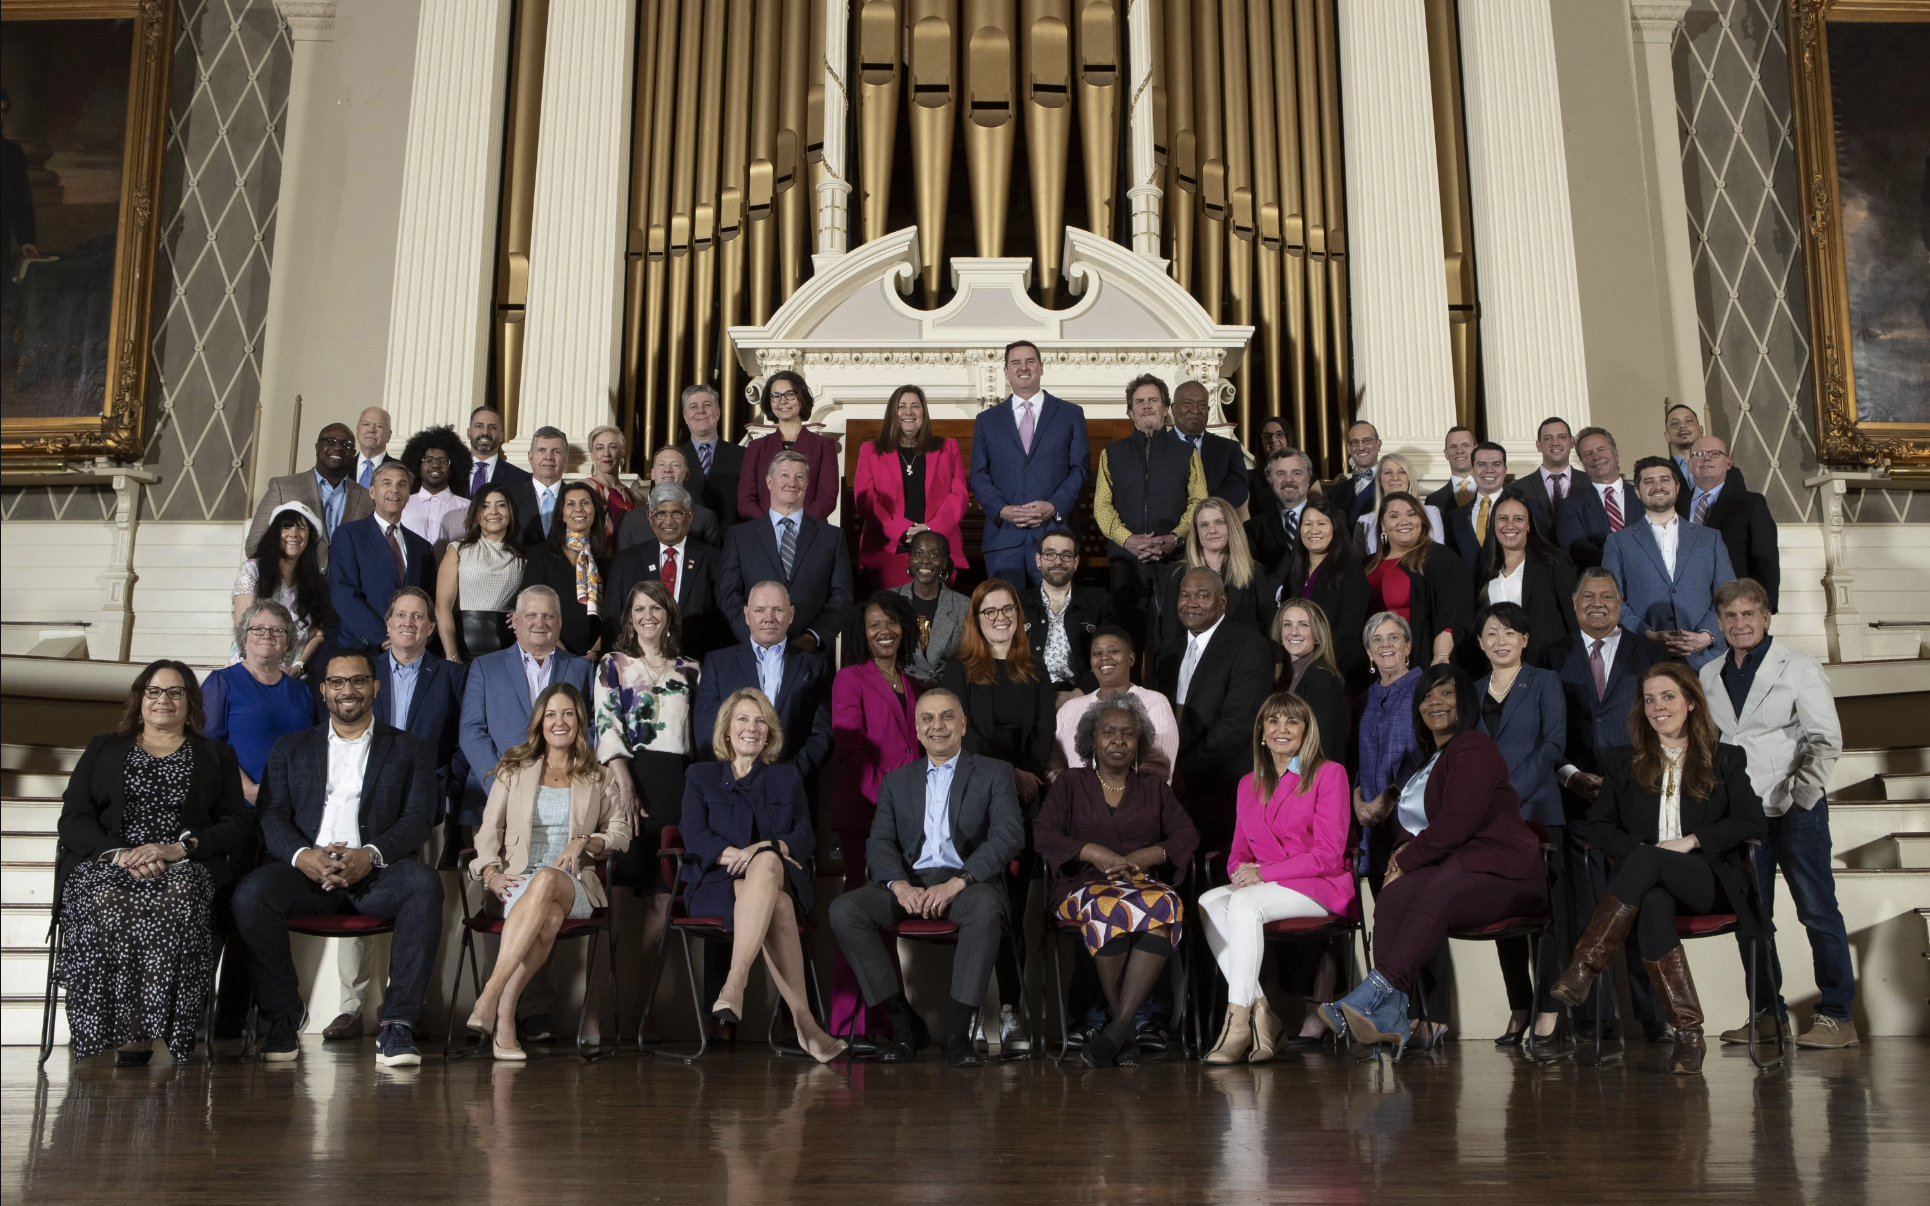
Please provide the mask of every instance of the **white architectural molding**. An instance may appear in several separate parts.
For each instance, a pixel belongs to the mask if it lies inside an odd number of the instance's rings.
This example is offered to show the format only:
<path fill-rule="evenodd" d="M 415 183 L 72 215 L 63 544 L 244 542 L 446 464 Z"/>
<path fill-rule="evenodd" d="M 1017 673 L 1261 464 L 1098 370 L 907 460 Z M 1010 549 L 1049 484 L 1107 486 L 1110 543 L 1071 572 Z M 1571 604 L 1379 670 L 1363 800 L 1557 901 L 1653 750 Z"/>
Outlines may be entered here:
<path fill-rule="evenodd" d="M 1345 156 L 1353 352 L 1359 416 L 1376 424 L 1386 450 L 1406 453 L 1421 478 L 1439 480 L 1448 472 L 1441 450 L 1443 434 L 1456 420 L 1438 175 L 1435 154 L 1425 14 L 1417 0 L 1345 0 L 1337 6 L 1342 107 L 1346 117 Z"/>
<path fill-rule="evenodd" d="M 1550 0 L 1462 0 L 1459 6 L 1472 216 L 1480 263 L 1482 366 L 1488 436 L 1508 449 L 1517 473 L 1539 462 L 1534 446 L 1537 424 L 1550 414 L 1562 414 L 1576 431 L 1589 422 L 1588 388 L 1578 278 Z"/>
<path fill-rule="evenodd" d="M 466 414 L 483 401 L 488 372 L 490 302 L 493 279 L 511 0 L 422 0 L 419 15 L 382 401 L 394 419 L 393 452 L 416 430 Z"/>
<path fill-rule="evenodd" d="M 1673 75 L 1672 45 L 1691 0 L 1629 0 L 1644 145 L 1649 152 L 1651 179 L 1651 221 L 1659 233 L 1656 250 L 1665 311 L 1660 317 L 1667 363 L 1664 380 L 1667 396 L 1708 414 L 1682 162 L 1682 147 Z"/>

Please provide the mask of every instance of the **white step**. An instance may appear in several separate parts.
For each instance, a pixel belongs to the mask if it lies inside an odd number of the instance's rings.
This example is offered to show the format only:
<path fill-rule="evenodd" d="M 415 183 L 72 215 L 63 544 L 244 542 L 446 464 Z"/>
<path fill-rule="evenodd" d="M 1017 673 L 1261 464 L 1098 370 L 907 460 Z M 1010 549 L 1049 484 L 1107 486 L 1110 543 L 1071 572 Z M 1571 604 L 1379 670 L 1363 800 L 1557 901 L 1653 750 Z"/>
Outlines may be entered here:
<path fill-rule="evenodd" d="M 1897 748 L 1846 749 L 1832 770 L 1828 791 L 1831 798 L 1883 799 L 1880 775 L 1930 773 L 1930 747 L 1902 747 Z"/>
<path fill-rule="evenodd" d="M 52 905 L 54 870 L 52 864 L 0 865 L 0 901 L 9 904 L 27 904 Z"/>
<path fill-rule="evenodd" d="M 1837 868 L 1892 868 L 1898 866 L 1892 834 L 1930 830 L 1930 800 L 1907 802 L 1833 801 L 1829 804 L 1832 865 Z"/>
<path fill-rule="evenodd" d="M 1896 849 L 1898 867 L 1902 868 L 1930 870 L 1930 832 L 1895 833 L 1891 839 Z"/>
<path fill-rule="evenodd" d="M 0 862 L 53 862 L 56 857 L 58 841 L 57 836 L 49 833 L 26 833 L 0 829 Z"/>
<path fill-rule="evenodd" d="M 11 948 L 44 947 L 50 922 L 50 910 L 39 906 L 7 906 L 0 909 L 0 947 Z"/>
<path fill-rule="evenodd" d="M 38 1046 L 43 1016 L 43 1000 L 38 994 L 29 999 L 0 999 L 0 1045 L 27 1047 Z M 68 1039 L 64 1005 L 56 1010 L 56 1043 L 64 1047 Z M 64 1061 L 64 1053 L 56 1053 L 54 1059 Z"/>
<path fill-rule="evenodd" d="M 47 957 L 45 949 L 19 948 L 0 948 L 0 996 L 12 997 L 43 994 L 46 985 Z"/>
<path fill-rule="evenodd" d="M 56 774 L 64 778 L 77 764 L 84 748 L 68 748 L 12 743 L 0 743 L 0 770 Z"/>
<path fill-rule="evenodd" d="M 15 798 L 0 801 L 0 830 L 15 832 L 57 833 L 62 804 L 57 800 Z"/>
<path fill-rule="evenodd" d="M 29 772 L 6 770 L 0 772 L 0 798 L 13 799 L 60 800 L 64 794 L 69 782 L 69 772 Z"/>
<path fill-rule="evenodd" d="M 1913 801 L 1930 799 L 1930 770 L 1882 774 L 1877 777 L 1881 790 L 1881 798 L 1892 801 Z"/>

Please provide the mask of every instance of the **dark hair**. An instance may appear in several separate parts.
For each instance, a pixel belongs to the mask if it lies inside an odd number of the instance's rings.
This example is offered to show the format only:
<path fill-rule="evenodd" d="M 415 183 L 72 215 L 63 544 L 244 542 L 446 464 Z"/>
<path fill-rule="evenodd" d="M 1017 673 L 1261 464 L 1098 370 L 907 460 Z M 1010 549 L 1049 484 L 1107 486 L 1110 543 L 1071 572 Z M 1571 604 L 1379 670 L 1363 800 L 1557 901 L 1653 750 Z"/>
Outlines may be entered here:
<path fill-rule="evenodd" d="M 257 579 L 256 598 L 272 598 L 280 581 L 280 533 L 298 522 L 308 531 L 308 540 L 295 566 L 294 575 L 295 609 L 313 630 L 333 630 L 336 620 L 331 601 L 327 575 L 321 565 L 321 541 L 315 527 L 299 511 L 283 511 L 258 540 L 250 558 L 256 566 Z"/>
<path fill-rule="evenodd" d="M 1665 420 L 1677 409 L 1687 410 L 1699 422 L 1699 414 L 1693 407 L 1681 402 L 1674 402 L 1665 408 L 1664 416 Z"/>
<path fill-rule="evenodd" d="M 399 588 L 391 595 L 385 608 L 384 615 L 385 620 L 393 616 L 393 610 L 398 601 L 404 598 L 416 598 L 422 601 L 428 613 L 429 621 L 433 624 L 435 616 L 435 604 L 432 596 L 421 587 L 411 585 Z"/>
<path fill-rule="evenodd" d="M 900 628 L 900 639 L 894 658 L 895 667 L 902 673 L 909 668 L 919 631 L 918 618 L 909 601 L 894 590 L 882 590 L 873 594 L 854 610 L 845 632 L 843 666 L 862 665 L 873 660 L 866 636 L 866 614 L 870 608 L 877 607 Z"/>
<path fill-rule="evenodd" d="M 781 370 L 770 375 L 764 383 L 759 396 L 759 409 L 766 419 L 773 423 L 777 421 L 771 409 L 769 399 L 772 387 L 779 381 L 789 381 L 799 395 L 799 421 L 809 420 L 814 408 L 814 399 L 805 380 L 798 373 L 788 370 Z"/>
<path fill-rule="evenodd" d="M 638 594 L 647 594 L 668 613 L 660 641 L 660 651 L 664 657 L 675 658 L 681 654 L 681 615 L 679 606 L 661 581 L 647 578 L 632 585 L 622 602 L 618 617 L 618 634 L 611 649 L 632 657 L 643 657 L 643 651 L 631 617 Z"/>
<path fill-rule="evenodd" d="M 1444 682 L 1452 682 L 1456 693 L 1456 734 L 1477 729 L 1480 717 L 1480 707 L 1472 680 L 1466 671 L 1450 662 L 1431 665 L 1425 668 L 1415 686 L 1411 706 L 1411 720 L 1416 747 L 1425 757 L 1437 748 L 1435 737 L 1423 720 L 1422 707 L 1428 694 Z"/>
<path fill-rule="evenodd" d="M 1042 546 L 1045 539 L 1056 537 L 1062 537 L 1072 541 L 1076 551 L 1082 546 L 1079 537 L 1071 528 L 1064 526 L 1055 526 L 1042 532 L 1039 539 L 1038 545 Z"/>
<path fill-rule="evenodd" d="M 142 704 L 145 692 L 158 672 L 163 669 L 174 670 L 182 680 L 187 711 L 185 726 L 186 732 L 198 737 L 205 735 L 206 722 L 204 700 L 201 688 L 193 670 L 183 662 L 171 659 L 161 659 L 149 663 L 132 683 L 117 730 L 118 736 L 127 737 L 140 733 L 143 729 Z"/>
<path fill-rule="evenodd" d="M 1479 441 L 1470 455 L 1471 461 L 1473 455 L 1485 451 L 1501 453 L 1505 465 L 1507 457 L 1507 449 L 1499 443 L 1492 441 Z"/>
<path fill-rule="evenodd" d="M 1528 511 L 1529 523 L 1523 561 L 1541 563 L 1568 562 L 1567 556 L 1541 536 L 1534 528 L 1532 511 L 1523 492 L 1511 484 L 1501 492 L 1490 512 L 1490 533 L 1492 537 L 1495 518 L 1501 505 L 1512 502 L 1522 506 Z M 1503 569 L 1505 555 L 1498 539 L 1490 538 L 1481 547 L 1476 566 L 1476 597 Z"/>
<path fill-rule="evenodd" d="M 1326 518 L 1333 527 L 1333 536 L 1323 566 L 1328 571 L 1342 569 L 1360 562 L 1360 557 L 1353 533 L 1340 509 L 1332 501 L 1310 498 L 1304 503 L 1293 546 L 1288 550 L 1285 582 L 1289 596 L 1302 598 L 1311 558 L 1304 539 L 1307 512 L 1315 512 Z"/>
<path fill-rule="evenodd" d="M 485 412 L 496 414 L 500 421 L 501 415 L 501 411 L 496 405 L 486 403 L 475 407 L 470 411 L 469 420 L 473 423 L 476 415 Z"/>
<path fill-rule="evenodd" d="M 1002 352 L 1001 365 L 1008 363 L 1013 350 L 1020 347 L 1030 347 L 1039 358 L 1043 361 L 1043 354 L 1035 343 L 1029 340 L 1020 339 L 1007 344 Z"/>
<path fill-rule="evenodd" d="M 1470 435 L 1475 434 L 1471 428 L 1458 424 L 1449 428 L 1445 435 L 1449 437 L 1458 432 L 1465 432 Z"/>
<path fill-rule="evenodd" d="M 608 558 L 608 551 L 604 533 L 604 504 L 599 490 L 587 479 L 564 480 L 558 487 L 553 512 L 553 518 L 545 544 L 554 554 L 566 561 L 570 560 L 567 548 L 568 531 L 562 515 L 563 503 L 570 492 L 579 491 L 589 494 L 593 505 L 592 521 L 586 536 L 592 556 L 601 562 Z"/>
<path fill-rule="evenodd" d="M 1477 640 L 1490 619 L 1498 619 L 1509 629 L 1524 635 L 1533 636 L 1532 627 L 1528 614 L 1521 605 L 1506 601 L 1490 604 L 1482 608 L 1475 618 L 1472 631 Z"/>
<path fill-rule="evenodd" d="M 336 660 L 362 660 L 372 676 L 375 672 L 377 653 L 366 646 L 348 646 L 337 648 L 329 652 L 321 668 L 321 678 L 328 678 L 328 668 Z"/>
<path fill-rule="evenodd" d="M 1092 633 L 1088 641 L 1088 646 L 1102 636 L 1109 636 L 1114 637 L 1124 642 L 1129 652 L 1137 653 L 1136 643 L 1130 633 L 1124 626 L 1114 623 L 1108 623 L 1097 626 Z"/>
<path fill-rule="evenodd" d="M 1413 494 L 1403 491 L 1393 491 L 1382 496 L 1376 512 L 1376 552 L 1365 563 L 1370 571 L 1381 563 L 1390 547 L 1386 529 L 1386 513 L 1389 506 L 1398 500 L 1411 506 L 1420 521 L 1424 538 L 1400 560 L 1403 568 L 1417 574 L 1423 574 L 1427 554 L 1433 544 L 1432 530 L 1423 505 Z"/>
<path fill-rule="evenodd" d="M 1684 663 L 1672 661 L 1657 663 L 1640 672 L 1627 721 L 1632 752 L 1630 779 L 1646 791 L 1661 792 L 1666 761 L 1657 732 L 1646 716 L 1643 685 L 1652 678 L 1663 677 L 1673 682 L 1692 706 L 1684 725 L 1688 744 L 1682 759 L 1681 798 L 1706 800 L 1716 786 L 1717 778 L 1713 763 L 1718 734 L 1697 674 Z"/>
<path fill-rule="evenodd" d="M 472 498 L 466 517 L 464 533 L 459 545 L 466 547 L 475 545 L 482 537 L 479 518 L 482 509 L 491 495 L 501 495 L 509 509 L 509 523 L 500 542 L 509 552 L 519 557 L 526 553 L 520 542 L 519 523 L 514 496 L 503 483 L 490 482 L 484 484 Z"/>
<path fill-rule="evenodd" d="M 1283 436 L 1287 436 L 1291 429 L 1285 417 L 1280 415 L 1270 415 L 1262 419 L 1254 429 L 1254 438 L 1256 447 L 1262 446 L 1263 442 L 1262 438 L 1268 425 L 1277 424 L 1280 428 Z"/>
<path fill-rule="evenodd" d="M 1559 423 L 1569 430 L 1572 436 L 1573 429 L 1566 419 L 1557 416 L 1550 416 L 1542 421 L 1537 428 L 1537 440 L 1548 425 Z"/>
<path fill-rule="evenodd" d="M 880 454 L 891 454 L 899 449 L 898 407 L 902 398 L 909 394 L 916 395 L 921 407 L 922 421 L 913 443 L 913 451 L 922 454 L 937 451 L 942 443 L 932 430 L 929 403 L 922 389 L 914 384 L 906 384 L 895 389 L 888 400 L 884 410 L 884 420 L 873 446 Z"/>
<path fill-rule="evenodd" d="M 1578 445 L 1581 440 L 1595 436 L 1599 436 L 1608 441 L 1612 448 L 1618 448 L 1613 434 L 1604 427 L 1596 426 L 1586 426 L 1575 437 Z"/>
<path fill-rule="evenodd" d="M 1157 375 L 1150 373 L 1143 373 L 1132 379 L 1126 386 L 1126 400 L 1129 414 L 1134 396 L 1141 387 L 1150 385 L 1155 387 L 1159 396 L 1162 408 L 1171 408 L 1172 395 L 1165 381 Z"/>
<path fill-rule="evenodd" d="M 422 482 L 421 465 L 424 454 L 431 449 L 443 451 L 449 458 L 451 464 L 449 486 L 459 497 L 468 498 L 469 479 L 473 469 L 473 457 L 461 438 L 449 425 L 428 428 L 417 433 L 408 440 L 399 459 L 412 476 L 417 489 Z"/>
<path fill-rule="evenodd" d="M 946 561 L 947 574 L 954 572 L 957 568 L 953 563 L 950 543 L 948 537 L 932 528 L 927 528 L 911 538 L 907 545 L 907 553 L 916 545 L 919 540 L 929 537 L 937 540 L 943 550 Z"/>
<path fill-rule="evenodd" d="M 1633 468 L 1633 480 L 1638 488 L 1644 471 L 1653 468 L 1663 468 L 1668 470 L 1672 479 L 1678 478 L 1680 471 L 1672 458 L 1659 456 L 1648 456 L 1638 459 Z"/>

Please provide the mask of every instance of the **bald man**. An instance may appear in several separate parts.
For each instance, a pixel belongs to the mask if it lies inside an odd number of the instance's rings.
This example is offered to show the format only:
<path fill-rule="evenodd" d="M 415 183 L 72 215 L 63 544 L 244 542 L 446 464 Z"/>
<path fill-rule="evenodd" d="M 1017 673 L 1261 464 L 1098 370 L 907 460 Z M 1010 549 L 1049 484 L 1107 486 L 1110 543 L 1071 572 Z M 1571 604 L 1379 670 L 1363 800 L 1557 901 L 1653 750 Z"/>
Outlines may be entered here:
<path fill-rule="evenodd" d="M 1686 493 L 1686 504 L 1678 503 L 1678 512 L 1685 515 L 1690 523 L 1716 530 L 1723 538 L 1734 572 L 1740 577 L 1753 579 L 1764 587 L 1771 613 L 1779 609 L 1780 557 L 1777 526 L 1762 494 L 1748 491 L 1721 437 L 1703 434 L 1692 443 L 1688 456 L 1692 489 Z"/>
<path fill-rule="evenodd" d="M 385 463 L 396 460 L 387 453 L 393 425 L 391 417 L 387 411 L 379 407 L 368 407 L 361 412 L 355 427 L 356 461 L 351 475 L 360 487 L 367 489 L 372 486 L 374 472 Z"/>
<path fill-rule="evenodd" d="M 1235 795 L 1240 779 L 1252 770 L 1252 732 L 1254 721 L 1272 686 L 1272 658 L 1268 640 L 1259 633 L 1226 620 L 1227 598 L 1224 582 L 1214 570 L 1202 568 L 1188 571 L 1181 580 L 1175 612 L 1185 632 L 1160 651 L 1156 667 L 1157 688 L 1172 701 L 1180 735 L 1180 751 L 1173 775 L 1173 788 L 1199 829 L 1207 850 L 1224 850 L 1233 833 Z"/>

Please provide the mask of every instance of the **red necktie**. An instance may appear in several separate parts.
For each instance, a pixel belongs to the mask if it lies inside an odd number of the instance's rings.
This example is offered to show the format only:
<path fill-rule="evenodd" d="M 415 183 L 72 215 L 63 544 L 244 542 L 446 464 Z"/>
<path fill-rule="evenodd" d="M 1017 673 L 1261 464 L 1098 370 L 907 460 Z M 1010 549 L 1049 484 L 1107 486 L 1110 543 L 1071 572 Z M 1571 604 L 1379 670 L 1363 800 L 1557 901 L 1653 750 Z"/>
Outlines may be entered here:
<path fill-rule="evenodd" d="M 664 552 L 661 568 L 661 581 L 674 602 L 676 596 L 677 568 L 677 551 L 674 547 Z"/>
<path fill-rule="evenodd" d="M 1604 501 L 1611 533 L 1620 531 L 1624 525 L 1624 520 L 1619 504 L 1620 487 L 1618 483 L 1608 491 L 1604 493 Z"/>

